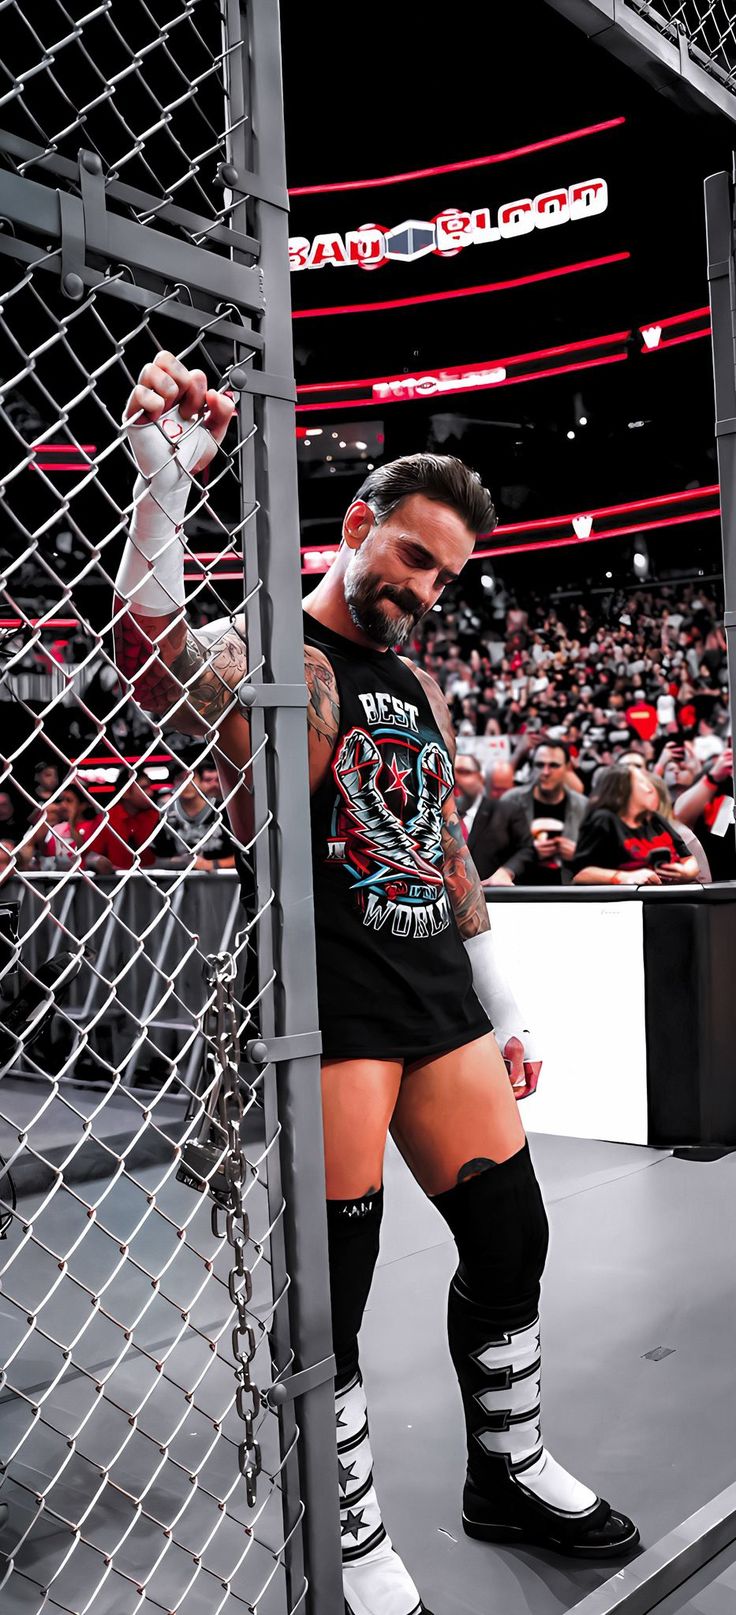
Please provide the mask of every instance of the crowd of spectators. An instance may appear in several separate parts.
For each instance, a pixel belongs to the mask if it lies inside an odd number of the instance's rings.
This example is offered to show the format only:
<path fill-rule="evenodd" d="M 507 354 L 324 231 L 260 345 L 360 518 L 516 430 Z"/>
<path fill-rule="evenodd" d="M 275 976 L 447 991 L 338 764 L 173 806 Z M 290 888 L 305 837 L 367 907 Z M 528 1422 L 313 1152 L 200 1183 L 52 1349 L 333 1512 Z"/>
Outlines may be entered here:
<path fill-rule="evenodd" d="M 736 878 L 731 745 L 725 637 L 720 596 L 711 587 L 692 582 L 560 598 L 555 606 L 533 594 L 516 599 L 497 581 L 478 606 L 457 594 L 422 621 L 408 650 L 437 680 L 448 701 L 458 737 L 457 791 L 468 837 L 483 880 L 489 884 L 541 884 L 614 878 L 651 881 Z M 120 707 L 116 674 L 103 654 L 91 664 L 80 633 L 33 649 L 8 681 L 4 718 L 26 722 L 45 694 L 34 703 L 33 679 L 54 679 L 54 668 L 85 665 L 83 700 L 68 694 L 53 704 L 45 731 L 56 752 L 81 762 L 66 769 L 34 739 L 35 772 L 16 789 L 8 777 L 0 787 L 0 876 L 14 865 L 30 871 L 78 868 L 105 876 L 134 866 L 209 871 L 234 867 L 215 767 L 172 734 L 166 770 L 128 764 L 103 787 L 82 761 L 104 722 L 110 759 L 141 755 L 147 728 L 132 702 Z M 28 681 L 13 707 L 13 684 L 21 676 Z"/>
<path fill-rule="evenodd" d="M 443 687 L 458 734 L 457 795 L 471 850 L 486 885 L 584 883 L 652 884 L 736 878 L 733 814 L 733 776 L 725 635 L 719 598 L 705 587 L 692 583 L 602 595 L 598 608 L 577 598 L 555 607 L 533 596 L 521 602 L 496 586 L 489 609 L 475 608 L 462 599 L 421 625 L 411 650 Z"/>

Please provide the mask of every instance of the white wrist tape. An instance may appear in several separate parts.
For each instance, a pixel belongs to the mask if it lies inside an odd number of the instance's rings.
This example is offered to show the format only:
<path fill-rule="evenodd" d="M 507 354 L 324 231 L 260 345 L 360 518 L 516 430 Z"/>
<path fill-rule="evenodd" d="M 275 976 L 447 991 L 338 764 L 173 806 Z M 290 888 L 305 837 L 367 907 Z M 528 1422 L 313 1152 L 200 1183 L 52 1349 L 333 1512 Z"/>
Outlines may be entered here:
<path fill-rule="evenodd" d="M 191 482 L 190 468 L 202 458 L 212 440 L 205 427 L 196 422 L 183 421 L 177 408 L 164 415 L 158 423 L 133 424 L 125 429 L 140 473 L 134 487 L 135 508 L 128 538 L 115 582 L 116 594 L 128 601 L 138 615 L 168 615 L 184 604 L 184 548 L 181 534 Z"/>
<path fill-rule="evenodd" d="M 524 1060 L 533 1061 L 541 1058 L 532 1048 L 532 1039 L 510 985 L 498 960 L 492 931 L 488 930 L 465 940 L 465 946 L 472 966 L 474 991 L 492 1022 L 497 1042 L 502 1054 L 510 1037 L 516 1037 L 524 1044 Z"/>

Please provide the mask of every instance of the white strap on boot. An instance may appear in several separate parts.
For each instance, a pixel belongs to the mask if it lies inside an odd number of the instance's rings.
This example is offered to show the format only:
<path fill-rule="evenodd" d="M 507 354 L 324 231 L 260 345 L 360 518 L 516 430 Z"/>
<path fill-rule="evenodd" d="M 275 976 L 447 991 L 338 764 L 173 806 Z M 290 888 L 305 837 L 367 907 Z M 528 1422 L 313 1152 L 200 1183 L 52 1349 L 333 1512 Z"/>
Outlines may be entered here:
<path fill-rule="evenodd" d="M 351 1615 L 419 1615 L 423 1607 L 416 1586 L 395 1550 L 384 1527 L 373 1481 L 373 1461 L 369 1436 L 366 1401 L 361 1376 L 357 1374 L 347 1387 L 336 1395 L 336 1411 L 344 1590 L 346 1602 Z"/>
<path fill-rule="evenodd" d="M 502 1341 L 494 1341 L 475 1355 L 476 1362 L 492 1377 L 507 1377 L 507 1383 L 490 1387 L 477 1395 L 477 1402 L 491 1415 L 509 1414 L 508 1429 L 487 1428 L 476 1431 L 476 1438 L 486 1453 L 507 1456 L 513 1480 L 547 1506 L 566 1513 L 583 1514 L 596 1506 L 598 1499 L 591 1490 L 568 1473 L 543 1447 L 541 1431 L 541 1350 L 539 1317 L 524 1329 L 508 1333 Z"/>

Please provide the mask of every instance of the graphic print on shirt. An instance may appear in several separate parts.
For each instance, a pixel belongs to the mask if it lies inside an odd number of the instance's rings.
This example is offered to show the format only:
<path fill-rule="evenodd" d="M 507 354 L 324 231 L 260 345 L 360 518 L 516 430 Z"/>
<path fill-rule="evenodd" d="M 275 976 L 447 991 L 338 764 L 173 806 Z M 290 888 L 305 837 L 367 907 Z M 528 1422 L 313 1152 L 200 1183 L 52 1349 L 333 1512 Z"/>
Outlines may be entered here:
<path fill-rule="evenodd" d="M 360 694 L 368 726 L 355 726 L 342 738 L 331 768 L 340 795 L 335 801 L 327 862 L 343 864 L 352 881 L 352 889 L 365 926 L 401 937 L 421 938 L 434 936 L 449 927 L 451 916 L 442 873 L 442 806 L 454 787 L 450 759 L 436 736 L 419 728 L 417 708 L 392 696 Z"/>

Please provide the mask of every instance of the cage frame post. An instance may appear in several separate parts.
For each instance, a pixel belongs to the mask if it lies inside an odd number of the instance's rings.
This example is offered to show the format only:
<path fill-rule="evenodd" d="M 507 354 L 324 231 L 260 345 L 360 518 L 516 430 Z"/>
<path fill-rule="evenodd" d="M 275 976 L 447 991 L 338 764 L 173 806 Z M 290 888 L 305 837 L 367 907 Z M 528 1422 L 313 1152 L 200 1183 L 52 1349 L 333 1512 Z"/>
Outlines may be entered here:
<path fill-rule="evenodd" d="M 288 1039 L 317 1031 L 318 1021 L 309 817 L 307 738 L 304 704 L 270 704 L 251 708 L 252 742 L 266 738 L 267 797 L 273 817 L 270 852 L 274 904 L 271 918 L 277 979 L 264 1036 Z M 285 1199 L 284 1232 L 288 1272 L 292 1376 L 301 1375 L 331 1360 L 332 1347 L 319 1055 L 276 1059 L 281 1175 Z M 258 430 L 253 441 L 254 492 L 258 501 L 256 570 L 261 582 L 260 645 L 249 644 L 249 657 L 264 657 L 270 681 L 284 692 L 304 685 L 294 388 L 293 399 L 271 396 L 249 398 Z M 251 0 L 246 10 L 238 0 L 227 0 L 228 27 L 248 29 L 251 121 L 250 141 L 243 134 L 234 151 L 236 171 L 243 160 L 259 176 L 266 196 L 283 195 L 284 207 L 260 198 L 253 200 L 260 259 L 268 294 L 261 324 L 266 369 L 279 377 L 293 377 L 282 83 L 278 8 L 269 0 Z M 333 1381 L 329 1369 L 305 1390 L 295 1385 L 295 1409 L 299 1432 L 298 1457 L 305 1512 L 302 1531 L 309 1615 L 344 1615 L 339 1526 L 339 1500 Z M 246 594 L 250 582 L 246 552 Z"/>
<path fill-rule="evenodd" d="M 736 338 L 736 242 L 734 238 L 734 185 L 726 171 L 707 177 L 704 188 L 709 294 L 711 314 L 715 409 L 715 428 L 720 488 L 724 594 L 724 625 L 728 649 L 729 692 L 732 738 L 736 732 Z"/>

